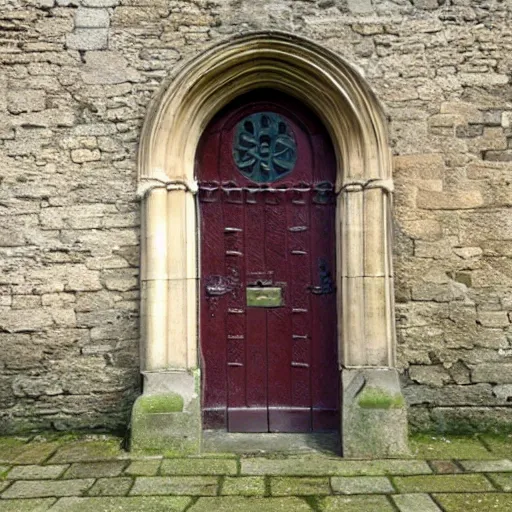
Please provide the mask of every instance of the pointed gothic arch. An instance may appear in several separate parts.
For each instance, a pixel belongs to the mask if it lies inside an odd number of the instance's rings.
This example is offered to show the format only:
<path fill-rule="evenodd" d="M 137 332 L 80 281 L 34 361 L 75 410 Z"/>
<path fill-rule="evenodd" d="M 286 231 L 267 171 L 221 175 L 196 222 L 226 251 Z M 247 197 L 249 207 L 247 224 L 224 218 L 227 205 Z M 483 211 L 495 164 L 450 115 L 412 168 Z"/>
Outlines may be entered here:
<path fill-rule="evenodd" d="M 192 403 L 194 395 L 192 378 L 186 383 L 185 375 L 198 367 L 197 282 L 200 277 L 197 262 L 196 184 L 194 174 L 195 153 L 201 134 L 215 114 L 236 97 L 257 88 L 277 89 L 300 100 L 315 112 L 325 125 L 333 142 L 337 159 L 337 260 L 339 364 L 343 382 L 344 454 L 389 454 L 403 452 L 406 444 L 399 440 L 376 441 L 375 448 L 358 449 L 350 431 L 360 429 L 361 418 L 371 413 L 358 405 L 365 389 L 400 395 L 395 366 L 394 304 L 390 230 L 392 182 L 391 158 L 387 140 L 386 119 L 382 108 L 361 74 L 339 56 L 306 39 L 280 32 L 263 32 L 235 37 L 216 45 L 183 66 L 162 89 L 150 106 L 141 135 L 138 168 L 139 195 L 142 199 L 141 322 L 141 369 L 145 379 L 144 394 L 161 393 L 163 389 L 179 393 Z M 402 438 L 406 428 L 404 407 L 394 407 L 394 423 L 399 422 Z M 385 406 L 376 408 L 384 419 Z"/>

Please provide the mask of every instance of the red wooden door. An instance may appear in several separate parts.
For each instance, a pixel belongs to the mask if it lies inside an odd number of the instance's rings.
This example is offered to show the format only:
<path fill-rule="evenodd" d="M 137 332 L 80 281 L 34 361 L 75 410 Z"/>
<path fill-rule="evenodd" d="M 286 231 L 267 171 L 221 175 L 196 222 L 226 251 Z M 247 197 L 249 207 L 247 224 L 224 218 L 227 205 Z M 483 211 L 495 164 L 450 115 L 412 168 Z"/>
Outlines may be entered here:
<path fill-rule="evenodd" d="M 222 111 L 205 130 L 198 149 L 196 162 L 199 185 L 201 268 L 200 293 L 200 331 L 203 387 L 202 402 L 204 428 L 226 428 L 232 432 L 302 432 L 339 429 L 339 389 L 337 361 L 335 270 L 335 158 L 329 137 L 318 119 L 301 104 L 274 91 L 260 91 L 242 97 Z"/>

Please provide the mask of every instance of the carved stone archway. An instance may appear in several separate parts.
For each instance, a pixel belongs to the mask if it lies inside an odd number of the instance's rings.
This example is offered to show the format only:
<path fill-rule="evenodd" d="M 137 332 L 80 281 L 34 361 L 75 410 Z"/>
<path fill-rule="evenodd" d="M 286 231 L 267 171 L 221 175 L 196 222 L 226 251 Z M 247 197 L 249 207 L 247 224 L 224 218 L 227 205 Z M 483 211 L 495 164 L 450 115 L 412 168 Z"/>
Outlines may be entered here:
<path fill-rule="evenodd" d="M 201 438 L 197 385 L 198 353 L 197 258 L 198 250 L 194 166 L 196 149 L 202 132 L 215 114 L 237 96 L 257 88 L 273 88 L 294 96 L 315 111 L 329 131 L 337 155 L 337 266 L 339 347 L 342 388 L 343 453 L 349 456 L 377 456 L 402 454 L 407 451 L 405 409 L 396 374 L 392 260 L 391 255 L 391 208 L 392 178 L 385 117 L 379 103 L 360 74 L 340 57 L 308 40 L 280 32 L 264 32 L 236 37 L 216 45 L 181 68 L 150 106 L 141 136 L 139 159 L 139 193 L 142 200 L 141 316 L 141 370 L 144 377 L 144 393 L 135 403 L 132 421 L 132 441 L 134 447 L 168 446 L 185 451 L 195 451 Z"/>

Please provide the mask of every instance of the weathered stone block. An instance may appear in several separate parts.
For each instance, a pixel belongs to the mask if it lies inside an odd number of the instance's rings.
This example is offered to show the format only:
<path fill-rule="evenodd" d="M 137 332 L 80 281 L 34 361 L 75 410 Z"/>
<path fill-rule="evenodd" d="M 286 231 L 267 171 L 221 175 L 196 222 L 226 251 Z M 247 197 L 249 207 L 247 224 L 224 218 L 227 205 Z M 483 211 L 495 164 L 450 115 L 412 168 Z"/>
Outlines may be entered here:
<path fill-rule="evenodd" d="M 115 27 L 117 25 L 125 27 L 130 26 L 140 26 L 141 24 L 154 23 L 160 20 L 161 16 L 165 16 L 168 14 L 168 10 L 164 8 L 144 7 L 123 6 L 116 8 L 112 19 L 112 23 Z"/>
<path fill-rule="evenodd" d="M 64 475 L 63 479 L 89 478 L 108 477 L 115 477 L 120 475 L 126 466 L 126 462 L 122 461 L 107 461 L 103 462 L 96 462 L 84 463 L 86 462 L 73 463 Z"/>
<path fill-rule="evenodd" d="M 40 309 L 27 309 L 21 314 L 16 310 L 11 310 L 4 312 L 0 316 L 0 329 L 9 332 L 27 332 L 43 330 L 53 325 L 53 319 L 51 314 L 47 311 Z"/>
<path fill-rule="evenodd" d="M 185 372 L 162 372 L 158 374 L 145 373 L 144 394 L 137 399 L 132 409 L 131 432 L 131 450 L 137 451 L 154 452 L 168 451 L 176 453 L 198 453 L 200 441 L 201 421 L 199 399 L 196 392 L 195 376 Z"/>
<path fill-rule="evenodd" d="M 112 478 L 99 478 L 88 492 L 88 496 L 125 496 L 133 485 L 133 479 L 128 477 L 116 477 Z"/>
<path fill-rule="evenodd" d="M 282 512 L 286 511 L 301 512 L 310 512 L 311 508 L 303 499 L 296 497 L 270 498 L 229 496 L 220 498 L 202 497 L 190 508 L 190 512 L 211 512 L 215 510 L 217 512 L 228 512 L 236 510 L 243 510 L 246 512 L 261 512 L 263 509 L 266 512 Z M 384 508 L 381 512 L 387 512 Z"/>
<path fill-rule="evenodd" d="M 350 11 L 355 14 L 367 14 L 373 12 L 374 10 L 371 0 L 347 0 L 347 5 Z"/>
<path fill-rule="evenodd" d="M 480 311 L 478 314 L 477 322 L 485 327 L 498 328 L 508 327 L 510 324 L 508 316 L 506 311 Z"/>
<path fill-rule="evenodd" d="M 67 35 L 66 40 L 67 47 L 70 49 L 81 50 L 102 50 L 107 48 L 108 44 L 108 29 L 102 28 L 78 28 L 72 33 Z"/>
<path fill-rule="evenodd" d="M 261 457 L 241 458 L 241 475 L 309 476 L 320 476 L 324 475 L 335 476 L 375 476 L 391 474 L 431 474 L 432 470 L 425 461 L 413 460 L 366 460 L 362 461 L 354 460 L 347 460 L 317 456 L 298 456 L 282 459 L 276 459 Z"/>
<path fill-rule="evenodd" d="M 3 492 L 2 498 L 25 498 L 63 496 L 80 496 L 94 483 L 94 479 L 76 479 L 78 480 L 64 481 L 41 480 L 27 481 L 17 481 L 12 484 L 9 489 Z"/>
<path fill-rule="evenodd" d="M 471 380 L 475 382 L 506 383 L 512 383 L 512 364 L 508 363 L 500 363 L 496 364 L 488 363 L 482 363 L 484 364 L 479 364 L 473 367 L 471 373 Z"/>
<path fill-rule="evenodd" d="M 2 507 L 7 512 L 44 512 L 48 510 L 55 502 L 57 498 L 47 498 L 39 499 L 15 499 L 3 502 Z"/>
<path fill-rule="evenodd" d="M 82 5 L 86 7 L 101 8 L 114 7 L 120 4 L 120 0 L 80 0 Z"/>
<path fill-rule="evenodd" d="M 300 478 L 294 477 L 272 477 L 270 480 L 270 491 L 272 496 L 290 496 L 327 495 L 331 493 L 328 477 L 304 477 Z"/>
<path fill-rule="evenodd" d="M 394 489 L 388 478 L 376 476 L 376 477 L 331 477 L 331 483 L 333 491 L 338 494 L 387 494 L 394 493 Z"/>
<path fill-rule="evenodd" d="M 421 493 L 444 492 L 477 492 L 492 491 L 493 488 L 489 481 L 482 475 L 475 475 L 435 475 L 415 476 L 395 477 L 394 482 L 398 490 L 405 493 Z"/>
<path fill-rule="evenodd" d="M 441 192 L 429 190 L 419 190 L 417 197 L 417 207 L 422 209 L 433 210 L 460 210 L 477 208 L 483 206 L 484 202 L 481 192 L 477 190 L 469 190 L 453 192 L 449 192 L 445 191 Z"/>
<path fill-rule="evenodd" d="M 120 509 L 124 512 L 182 512 L 187 509 L 191 502 L 190 497 L 156 497 L 148 496 L 146 497 L 120 497 L 110 498 L 106 497 L 68 498 L 62 498 L 52 507 L 55 512 L 82 511 L 96 511 L 101 510 L 107 512 L 113 512 Z"/>
<path fill-rule="evenodd" d="M 440 509 L 428 494 L 423 494 L 417 493 L 415 494 L 402 494 L 393 496 L 393 500 L 400 512 L 440 512 Z"/>
<path fill-rule="evenodd" d="M 12 469 L 7 476 L 7 479 L 12 480 L 33 480 L 52 479 L 56 479 L 60 477 L 68 467 L 67 465 L 49 465 L 45 466 L 33 465 L 27 465 L 25 466 L 17 466 Z"/>
<path fill-rule="evenodd" d="M 81 7 L 77 9 L 75 16 L 75 27 L 80 28 L 108 28 L 110 24 L 110 17 L 108 12 L 106 9 L 98 8 L 91 8 Z"/>
<path fill-rule="evenodd" d="M 86 84 L 120 84 L 126 82 L 135 82 L 140 80 L 140 75 L 138 71 L 128 66 L 128 62 L 121 53 L 112 51 L 93 52 L 86 54 L 86 64 L 82 70 L 82 78 Z"/>
<path fill-rule="evenodd" d="M 82 149 L 71 150 L 71 160 L 76 163 L 81 163 L 100 160 L 101 158 L 101 154 L 99 150 L 95 149 L 96 150 Z"/>
<path fill-rule="evenodd" d="M 130 492 L 131 496 L 144 495 L 148 496 L 169 495 L 210 496 L 215 496 L 217 493 L 218 477 L 210 476 L 177 476 L 175 477 L 136 477 L 135 483 Z"/>
<path fill-rule="evenodd" d="M 413 365 L 409 367 L 409 375 L 411 379 L 421 384 L 437 387 L 441 387 L 451 381 L 451 377 L 446 369 L 441 365 L 421 366 Z"/>
<path fill-rule="evenodd" d="M 221 495 L 254 496 L 262 496 L 266 493 L 264 477 L 226 477 L 223 482 L 222 488 L 220 492 Z"/>
<path fill-rule="evenodd" d="M 323 501 L 323 512 L 336 512 L 340 511 L 349 512 L 371 511 L 376 512 L 393 512 L 393 506 L 390 504 L 385 496 L 353 496 L 347 497 L 337 496 L 335 497 L 326 497 Z"/>
<path fill-rule="evenodd" d="M 7 92 L 7 109 L 13 114 L 19 114 L 25 112 L 37 112 L 45 109 L 46 99 L 46 95 L 44 91 L 35 89 L 14 90 L 12 89 Z"/>
<path fill-rule="evenodd" d="M 343 405 L 343 455 L 347 457 L 377 457 L 381 456 L 394 457 L 408 454 L 406 407 L 401 391 L 396 370 L 343 370 L 342 375 Z"/>
<path fill-rule="evenodd" d="M 129 475 L 144 476 L 156 476 L 162 461 L 161 459 L 152 459 L 148 460 L 138 460 L 132 461 L 126 469 L 124 473 Z"/>
<path fill-rule="evenodd" d="M 179 475 L 237 475 L 237 460 L 207 458 L 209 459 L 184 459 L 174 458 L 164 460 L 160 468 L 160 473 L 162 476 Z"/>

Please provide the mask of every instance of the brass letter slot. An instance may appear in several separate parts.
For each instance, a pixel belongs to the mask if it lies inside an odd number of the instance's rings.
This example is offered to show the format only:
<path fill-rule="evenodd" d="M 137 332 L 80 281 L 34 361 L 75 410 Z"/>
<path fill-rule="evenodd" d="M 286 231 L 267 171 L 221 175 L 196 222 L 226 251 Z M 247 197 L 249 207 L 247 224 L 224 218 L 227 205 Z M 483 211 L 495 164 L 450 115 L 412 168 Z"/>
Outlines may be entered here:
<path fill-rule="evenodd" d="M 280 307 L 283 305 L 282 292 L 282 287 L 247 287 L 246 289 L 247 307 L 264 307 L 271 308 Z"/>

